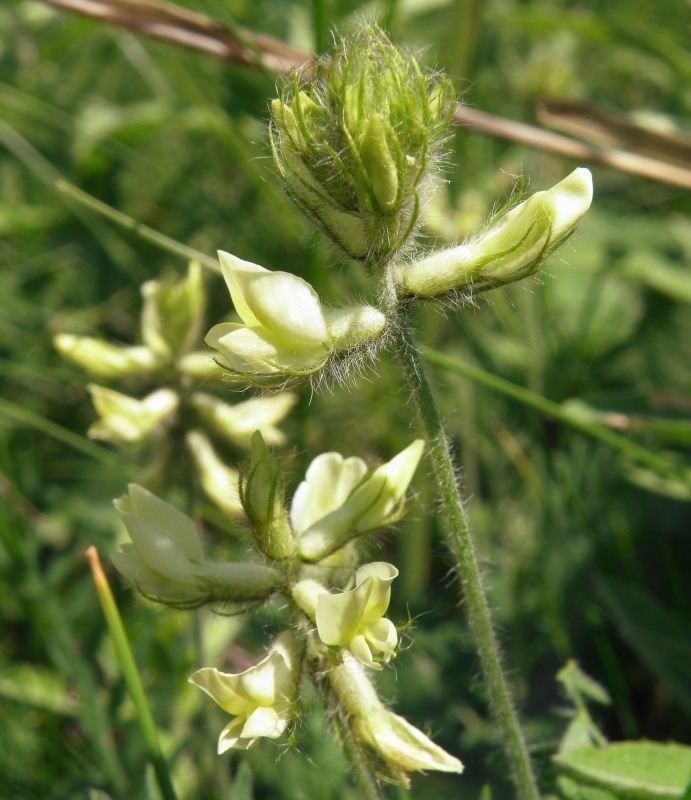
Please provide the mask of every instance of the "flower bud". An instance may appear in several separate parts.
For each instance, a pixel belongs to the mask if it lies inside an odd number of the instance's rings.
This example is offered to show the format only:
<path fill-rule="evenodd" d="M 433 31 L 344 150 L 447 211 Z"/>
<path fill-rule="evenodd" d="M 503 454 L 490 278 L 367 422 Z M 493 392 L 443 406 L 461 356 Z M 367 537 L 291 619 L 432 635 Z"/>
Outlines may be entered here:
<path fill-rule="evenodd" d="M 356 739 L 377 754 L 388 768 L 391 778 L 409 786 L 408 772 L 432 770 L 456 773 L 464 771 L 462 763 L 435 744 L 419 730 L 399 716 L 392 713 L 385 708 L 361 666 L 350 653 L 344 652 L 342 663 L 328 669 L 327 677 L 348 717 L 349 723 Z"/>
<path fill-rule="evenodd" d="M 203 491 L 213 503 L 232 519 L 244 517 L 244 512 L 239 495 L 239 475 L 237 471 L 227 466 L 218 456 L 208 438 L 202 433 L 198 431 L 189 431 L 185 437 L 185 442 L 192 456 Z"/>
<path fill-rule="evenodd" d="M 326 365 L 330 357 L 376 340 L 381 336 L 386 324 L 385 316 L 376 309 L 366 306 L 333 311 L 324 309 L 314 289 L 305 280 L 286 272 L 272 272 L 258 265 L 244 261 L 228 253 L 220 252 L 219 256 L 223 273 L 235 308 L 243 323 L 224 323 L 214 326 L 207 335 L 206 342 L 217 351 L 220 364 L 251 381 L 306 375 L 317 371 Z"/>
<path fill-rule="evenodd" d="M 306 87 L 296 74 L 282 88 L 280 99 L 272 103 L 271 150 L 289 195 L 351 258 L 380 262 L 389 258 L 406 245 L 417 226 L 421 194 L 430 183 L 453 111 L 453 94 L 449 82 L 424 74 L 414 56 L 396 49 L 377 26 L 365 26 L 352 37 L 339 42 L 329 64 L 327 77 Z"/>
<path fill-rule="evenodd" d="M 239 489 L 241 501 L 247 516 L 252 523 L 256 544 L 260 551 L 271 558 L 281 560 L 292 555 L 294 551 L 294 541 L 287 513 L 284 506 L 285 496 L 285 489 L 280 465 L 270 452 L 260 432 L 256 431 L 252 437 L 250 452 L 241 469 Z"/>
<path fill-rule="evenodd" d="M 376 205 L 381 213 L 386 214 L 395 210 L 399 185 L 398 170 L 387 141 L 384 123 L 380 114 L 374 113 L 370 117 L 365 128 L 359 150 L 361 159 L 371 185 Z"/>
<path fill-rule="evenodd" d="M 97 338 L 76 336 L 71 334 L 57 334 L 52 341 L 61 356 L 80 367 L 92 376 L 100 380 L 113 380 L 131 376 L 152 374 L 159 370 L 165 363 L 161 357 L 145 346 L 121 347 Z"/>
<path fill-rule="evenodd" d="M 211 395 L 197 392 L 192 397 L 190 402 L 200 419 L 225 438 L 241 447 L 249 447 L 252 435 L 256 430 L 260 430 L 266 442 L 273 445 L 285 444 L 285 436 L 276 426 L 288 413 L 298 400 L 296 395 L 284 392 L 264 397 L 256 397 L 232 406 Z"/>
<path fill-rule="evenodd" d="M 269 567 L 259 564 L 208 561 L 205 557 L 200 537 L 193 521 L 171 505 L 136 484 L 129 484 L 128 493 L 113 503 L 133 542 L 122 545 L 120 551 L 112 555 L 112 560 L 117 569 L 145 595 L 172 604 L 186 604 L 197 605 L 207 602 L 248 602 L 266 598 L 280 584 L 280 576 Z"/>
<path fill-rule="evenodd" d="M 578 168 L 566 178 L 549 190 L 537 193 L 504 214 L 476 239 L 466 244 L 437 252 L 399 269 L 399 278 L 407 293 L 421 297 L 434 297 L 458 290 L 481 291 L 519 280 L 535 273 L 547 255 L 554 251 L 572 234 L 590 206 L 592 199 L 592 176 L 587 168 Z"/>
<path fill-rule="evenodd" d="M 277 637 L 267 655 L 259 663 L 239 674 L 230 674 L 221 672 L 215 668 L 202 668 L 189 677 L 189 681 L 205 691 L 220 707 L 235 718 L 221 732 L 218 743 L 218 755 L 232 748 L 245 750 L 254 746 L 260 737 L 277 738 L 284 733 L 294 715 L 293 705 L 297 692 L 300 663 L 299 649 L 292 634 L 287 631 Z"/>
<path fill-rule="evenodd" d="M 197 262 L 190 262 L 186 278 L 171 275 L 145 282 L 140 289 L 144 300 L 142 315 L 142 340 L 154 352 L 168 359 L 182 355 L 198 342 L 205 302 L 205 296 L 201 265 Z"/>
<path fill-rule="evenodd" d="M 141 400 L 136 399 L 99 385 L 89 384 L 87 388 L 91 394 L 93 403 L 100 419 L 89 428 L 88 434 L 90 438 L 99 439 L 116 443 L 133 443 L 140 442 L 151 436 L 160 425 L 174 414 L 179 405 L 179 397 L 173 390 L 167 389 L 157 390 Z"/>

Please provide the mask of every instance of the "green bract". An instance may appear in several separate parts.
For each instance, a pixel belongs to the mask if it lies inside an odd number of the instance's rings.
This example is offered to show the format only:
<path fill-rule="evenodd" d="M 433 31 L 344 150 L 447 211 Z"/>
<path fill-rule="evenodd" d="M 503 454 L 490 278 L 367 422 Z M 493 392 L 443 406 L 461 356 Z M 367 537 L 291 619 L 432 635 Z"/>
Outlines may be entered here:
<path fill-rule="evenodd" d="M 279 98 L 272 103 L 271 139 L 274 158 L 289 195 L 350 257 L 379 265 L 404 247 L 417 227 L 421 194 L 430 183 L 453 111 L 453 91 L 447 79 L 423 73 L 415 57 L 396 48 L 377 26 L 369 26 L 338 43 L 329 65 L 327 77 L 305 86 L 297 73 L 283 85 Z"/>
<path fill-rule="evenodd" d="M 285 494 L 284 480 L 280 463 L 268 449 L 260 432 L 256 431 L 251 440 L 250 453 L 243 463 L 240 475 L 239 491 L 242 504 L 246 514 L 252 525 L 255 543 L 261 552 L 273 559 L 284 560 L 294 553 L 294 541 L 287 513 L 284 506 Z"/>

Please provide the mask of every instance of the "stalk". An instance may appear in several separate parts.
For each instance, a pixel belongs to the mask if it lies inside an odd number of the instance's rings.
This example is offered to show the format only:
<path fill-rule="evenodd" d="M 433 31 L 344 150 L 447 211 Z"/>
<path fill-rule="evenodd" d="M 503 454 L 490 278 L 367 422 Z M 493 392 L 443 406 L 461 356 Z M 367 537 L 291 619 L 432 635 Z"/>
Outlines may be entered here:
<path fill-rule="evenodd" d="M 139 674 L 119 612 L 106 577 L 103 571 L 97 550 L 92 545 L 86 552 L 98 597 L 107 623 L 120 667 L 131 698 L 135 707 L 140 728 L 148 755 L 153 768 L 162 800 L 178 800 L 170 776 L 169 769 L 161 750 L 155 725 Z"/>
<path fill-rule="evenodd" d="M 440 495 L 442 506 L 441 516 L 449 548 L 452 552 L 459 576 L 470 628 L 479 657 L 491 711 L 501 727 L 506 755 L 519 800 L 539 800 L 539 793 L 522 731 L 503 671 L 501 654 L 482 581 L 481 572 L 466 508 L 458 483 L 442 420 L 426 371 L 424 362 L 417 348 L 409 311 L 399 307 L 394 313 L 396 320 L 392 345 L 411 393 L 415 399 L 427 443 L 428 454 Z"/>

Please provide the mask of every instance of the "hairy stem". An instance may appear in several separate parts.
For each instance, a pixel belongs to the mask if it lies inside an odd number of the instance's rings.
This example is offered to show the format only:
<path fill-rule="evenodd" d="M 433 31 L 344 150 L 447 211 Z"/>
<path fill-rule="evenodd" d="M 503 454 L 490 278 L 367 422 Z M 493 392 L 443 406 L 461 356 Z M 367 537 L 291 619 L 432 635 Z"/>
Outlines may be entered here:
<path fill-rule="evenodd" d="M 480 568 L 466 508 L 460 491 L 443 425 L 422 358 L 417 348 L 408 310 L 399 308 L 396 312 L 396 320 L 393 347 L 402 368 L 407 383 L 416 402 L 427 442 L 427 450 L 442 502 L 442 519 L 449 547 L 453 555 L 460 579 L 471 632 L 480 659 L 485 686 L 492 711 L 502 730 L 506 755 L 519 800 L 538 800 L 539 794 L 518 717 L 503 673 L 501 655 L 482 581 Z"/>

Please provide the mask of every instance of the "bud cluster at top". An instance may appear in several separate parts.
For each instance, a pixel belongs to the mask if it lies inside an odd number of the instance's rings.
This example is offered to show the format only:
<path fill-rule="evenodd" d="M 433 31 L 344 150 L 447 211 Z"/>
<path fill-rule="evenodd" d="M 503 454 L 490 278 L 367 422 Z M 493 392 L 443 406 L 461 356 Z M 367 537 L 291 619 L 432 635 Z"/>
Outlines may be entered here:
<path fill-rule="evenodd" d="M 325 78 L 303 86 L 300 74 L 294 74 L 282 88 L 280 99 L 273 101 L 271 135 L 274 158 L 290 196 L 351 258 L 378 264 L 389 259 L 404 247 L 417 227 L 420 209 L 420 196 L 431 179 L 453 113 L 453 88 L 445 77 L 424 73 L 414 56 L 394 47 L 385 34 L 375 26 L 368 26 L 337 44 Z"/>

